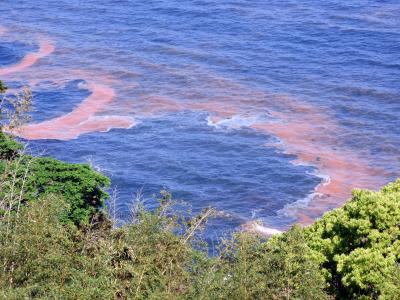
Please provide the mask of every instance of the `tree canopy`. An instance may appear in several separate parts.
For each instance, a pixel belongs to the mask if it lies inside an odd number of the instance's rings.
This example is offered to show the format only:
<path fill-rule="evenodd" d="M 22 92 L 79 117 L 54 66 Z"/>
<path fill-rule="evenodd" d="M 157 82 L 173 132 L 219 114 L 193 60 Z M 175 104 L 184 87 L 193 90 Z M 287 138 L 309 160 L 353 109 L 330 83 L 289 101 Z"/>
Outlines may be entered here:
<path fill-rule="evenodd" d="M 67 219 L 77 223 L 83 222 L 87 223 L 94 214 L 99 213 L 99 209 L 104 208 L 105 200 L 109 198 L 109 194 L 106 190 L 110 184 L 110 180 L 105 176 L 95 171 L 88 164 L 73 164 L 64 162 L 48 157 L 35 157 L 22 153 L 23 146 L 6 134 L 0 132 L 0 172 L 3 176 L 4 184 L 0 194 L 4 196 L 11 192 L 21 194 L 21 202 L 33 201 L 44 195 L 53 194 L 57 194 L 66 199 L 70 206 L 70 210 L 68 214 Z"/>

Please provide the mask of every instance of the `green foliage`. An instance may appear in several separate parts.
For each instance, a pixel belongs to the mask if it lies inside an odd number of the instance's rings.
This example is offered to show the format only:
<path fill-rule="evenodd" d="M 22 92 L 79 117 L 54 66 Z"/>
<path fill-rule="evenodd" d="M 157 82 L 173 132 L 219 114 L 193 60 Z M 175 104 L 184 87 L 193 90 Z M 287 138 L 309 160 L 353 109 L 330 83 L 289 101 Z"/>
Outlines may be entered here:
<path fill-rule="evenodd" d="M 40 196 L 46 194 L 57 194 L 62 196 L 66 199 L 70 206 L 69 219 L 77 223 L 87 223 L 92 215 L 104 206 L 104 201 L 109 197 L 108 193 L 103 190 L 110 185 L 110 180 L 105 176 L 95 171 L 88 165 L 67 163 L 47 157 L 33 158 L 29 166 L 31 170 L 25 185 L 25 199 L 29 201 L 36 199 Z"/>
<path fill-rule="evenodd" d="M 45 198 L 31 202 L 26 206 L 22 207 L 18 214 L 12 214 L 0 220 L 0 259 L 2 263 L 0 270 L 0 298 L 5 299 L 30 299 L 34 298 L 49 299 L 113 299 L 111 291 L 116 287 L 111 271 L 107 264 L 111 260 L 102 255 L 102 251 L 91 254 L 85 250 L 87 236 L 74 225 L 60 222 L 60 218 L 69 210 L 67 204 L 59 198 L 50 195 Z"/>
<path fill-rule="evenodd" d="M 139 207 L 132 224 L 114 229 L 105 223 L 93 224 L 84 227 L 62 222 L 63 215 L 71 209 L 60 197 L 49 194 L 20 208 L 16 213 L 6 214 L 0 220 L 0 260 L 2 264 L 0 271 L 0 296 L 5 299 L 38 298 L 67 299 L 288 299 L 326 299 L 323 278 L 305 242 L 300 228 L 295 227 L 287 233 L 268 242 L 250 234 L 240 234 L 226 244 L 220 257 L 209 258 L 206 250 L 193 234 L 193 229 L 203 226 L 207 212 L 188 220 L 177 215 L 170 208 L 171 202 L 165 194 L 160 201 L 160 207 L 152 213 Z"/>
<path fill-rule="evenodd" d="M 3 183 L 0 191 L 0 195 L 4 200 L 6 195 L 11 195 L 19 194 L 22 196 L 12 206 L 38 199 L 40 197 L 47 194 L 56 194 L 65 198 L 70 206 L 70 210 L 66 218 L 76 223 L 88 223 L 90 219 L 94 214 L 99 213 L 99 209 L 103 207 L 106 199 L 110 196 L 104 189 L 110 186 L 110 180 L 105 176 L 93 170 L 89 165 L 81 164 L 72 164 L 46 157 L 34 157 L 27 155 L 21 153 L 23 146 L 4 133 L 0 133 L 0 172 L 2 176 Z M 8 204 L 11 204 L 11 198 Z"/>
<path fill-rule="evenodd" d="M 0 292 L 0 297 L 7 299 L 39 298 L 64 299 L 301 299 L 331 299 L 326 290 L 325 274 L 333 288 L 331 292 L 336 299 L 398 299 L 400 279 L 397 244 L 399 239 L 391 225 L 397 219 L 398 207 L 392 205 L 390 201 L 379 202 L 378 196 L 395 200 L 399 191 L 398 181 L 378 193 L 356 191 L 352 200 L 345 207 L 327 214 L 324 218 L 305 230 L 295 226 L 286 232 L 268 239 L 248 233 L 238 233 L 221 244 L 220 255 L 209 257 L 203 243 L 193 233 L 202 226 L 210 214 L 210 210 L 188 220 L 173 209 L 170 195 L 164 192 L 160 200 L 160 207 L 153 211 L 147 211 L 141 206 L 137 207 L 131 223 L 115 229 L 105 220 L 79 226 L 62 220 L 71 210 L 70 203 L 48 191 L 38 199 L 0 216 Z M 367 219 L 380 230 L 368 232 L 364 221 L 358 219 Z M 368 240 L 357 237 L 363 233 L 367 233 Z M 385 207 L 385 202 L 389 208 L 373 208 L 378 205 Z M 353 240 L 344 235 L 353 233 Z M 335 283 L 340 277 L 340 285 Z M 319 268 L 322 261 L 324 269 Z M 343 252 L 335 253 L 339 248 Z"/>
<path fill-rule="evenodd" d="M 223 252 L 221 259 L 222 269 L 224 274 L 223 281 L 220 285 L 219 298 L 236 299 L 329 299 L 324 291 L 325 281 L 311 250 L 307 245 L 300 227 L 294 226 L 284 234 L 274 237 L 267 241 L 263 241 L 260 237 L 244 233 L 236 235 Z"/>
<path fill-rule="evenodd" d="M 315 250 L 326 272 L 326 276 L 331 286 L 331 291 L 340 297 L 348 298 L 373 299 L 379 298 L 387 299 L 385 295 L 392 290 L 399 290 L 400 286 L 396 280 L 387 280 L 398 271 L 400 260 L 400 179 L 394 183 L 388 185 L 378 192 L 363 190 L 354 190 L 352 199 L 342 207 L 325 214 L 323 218 L 305 230 L 310 247 Z"/>
<path fill-rule="evenodd" d="M 192 292 L 198 278 L 199 265 L 207 259 L 205 253 L 194 249 L 191 244 L 192 238 L 189 239 L 191 230 L 183 225 L 185 221 L 171 211 L 167 212 L 169 204 L 164 202 L 156 212 L 151 212 L 139 209 L 135 223 L 113 231 L 113 252 L 112 257 L 115 274 L 119 281 L 120 289 L 118 293 L 122 298 L 131 299 L 169 299 L 186 298 Z"/>
<path fill-rule="evenodd" d="M 187 239 L 191 232 L 177 216 L 168 214 L 163 204 L 156 212 L 148 212 L 140 209 L 134 224 L 115 229 L 100 223 L 82 228 L 69 223 L 60 222 L 60 218 L 69 210 L 67 203 L 52 195 L 47 195 L 45 198 L 30 202 L 27 206 L 22 207 L 18 214 L 10 214 L 0 219 L 0 259 L 2 263 L 0 270 L 0 295 L 6 299 L 38 298 L 67 299 L 169 299 L 190 298 L 196 285 L 198 265 L 206 259 L 206 254 L 194 249 L 191 243 L 192 239 Z M 182 234 L 176 234 L 177 229 Z"/>
<path fill-rule="evenodd" d="M 23 149 L 23 145 L 1 131 L 0 132 L 0 160 L 10 160 L 16 158 L 22 150 Z"/>
<path fill-rule="evenodd" d="M 7 166 L 7 170 L 1 170 L 5 177 L 10 183 L 4 187 L 0 194 L 4 195 L 8 193 L 13 189 L 15 193 L 22 193 L 21 203 L 33 201 L 44 195 L 51 194 L 56 194 L 66 198 L 70 208 L 65 221 L 68 219 L 76 223 L 88 223 L 90 219 L 94 214 L 98 213 L 100 208 L 103 208 L 105 200 L 109 197 L 109 194 L 103 190 L 110 185 L 110 180 L 103 175 L 93 170 L 90 166 L 82 164 L 72 164 L 46 157 L 32 157 L 24 154 L 20 159 L 5 163 L 1 167 Z"/>

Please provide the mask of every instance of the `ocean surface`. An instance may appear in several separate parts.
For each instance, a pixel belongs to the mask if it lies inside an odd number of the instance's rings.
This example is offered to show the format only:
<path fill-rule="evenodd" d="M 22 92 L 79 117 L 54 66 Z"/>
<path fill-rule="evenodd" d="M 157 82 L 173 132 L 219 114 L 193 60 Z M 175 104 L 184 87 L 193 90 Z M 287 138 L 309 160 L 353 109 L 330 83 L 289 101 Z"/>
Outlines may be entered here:
<path fill-rule="evenodd" d="M 109 176 L 117 193 L 117 211 L 121 221 L 128 220 L 133 201 L 139 194 L 148 207 L 154 207 L 157 194 L 163 188 L 170 190 L 176 199 L 185 203 L 196 213 L 209 206 L 217 209 L 219 216 L 211 221 L 207 231 L 208 238 L 215 239 L 227 231 L 243 229 L 264 231 L 272 228 L 283 230 L 294 223 L 308 224 L 328 210 L 341 205 L 350 197 L 352 188 L 376 189 L 400 176 L 400 1 L 348 0 L 309 1 L 295 0 L 271 1 L 250 0 L 211 1 L 61 0 L 2 0 L 0 4 L 0 77 L 10 88 L 10 94 L 27 84 L 34 92 L 33 123 L 20 129 L 18 134 L 28 142 L 33 153 L 52 156 L 71 162 L 88 162 Z"/>

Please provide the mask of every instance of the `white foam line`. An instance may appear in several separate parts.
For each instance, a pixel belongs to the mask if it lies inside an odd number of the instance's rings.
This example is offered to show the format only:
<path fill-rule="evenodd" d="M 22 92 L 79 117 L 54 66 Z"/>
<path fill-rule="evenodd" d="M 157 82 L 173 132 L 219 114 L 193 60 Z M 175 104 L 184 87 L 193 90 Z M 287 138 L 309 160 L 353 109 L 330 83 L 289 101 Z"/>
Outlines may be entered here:
<path fill-rule="evenodd" d="M 231 117 L 222 119 L 216 122 L 212 121 L 212 115 L 208 115 L 206 119 L 207 121 L 207 125 L 212 127 L 219 128 L 236 129 L 240 129 L 245 127 L 249 127 L 259 122 L 263 119 L 263 122 L 267 122 L 263 116 L 257 115 L 253 116 L 246 114 L 245 115 L 241 114 L 236 114 L 232 116 Z"/>
<path fill-rule="evenodd" d="M 256 220 L 257 221 L 252 221 L 247 223 L 242 226 L 244 231 L 249 232 L 258 233 L 265 236 L 272 236 L 274 235 L 283 233 L 283 231 L 274 228 L 268 227 L 263 225 L 260 221 Z"/>
<path fill-rule="evenodd" d="M 317 185 L 310 194 L 309 194 L 305 197 L 294 202 L 286 205 L 276 213 L 279 215 L 282 215 L 286 217 L 291 217 L 296 216 L 297 211 L 300 209 L 306 209 L 311 201 L 316 198 L 318 197 L 322 197 L 325 195 L 321 193 L 316 192 L 320 187 L 325 186 L 330 184 L 331 180 L 330 176 L 320 173 L 315 172 L 311 174 L 322 179 L 322 182 Z"/>

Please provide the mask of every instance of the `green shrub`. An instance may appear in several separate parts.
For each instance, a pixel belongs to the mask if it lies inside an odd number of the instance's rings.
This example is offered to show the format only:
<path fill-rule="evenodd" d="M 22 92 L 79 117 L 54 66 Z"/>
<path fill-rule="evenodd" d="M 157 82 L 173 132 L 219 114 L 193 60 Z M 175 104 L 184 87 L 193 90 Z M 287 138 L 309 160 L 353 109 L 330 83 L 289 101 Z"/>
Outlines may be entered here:
<path fill-rule="evenodd" d="M 91 217 L 100 211 L 109 195 L 105 190 L 110 184 L 110 180 L 105 176 L 93 170 L 89 165 L 81 164 L 73 164 L 64 162 L 48 157 L 34 157 L 21 153 L 23 146 L 4 133 L 0 133 L 0 174 L 2 174 L 2 188 L 0 191 L 0 196 L 6 199 L 6 195 L 22 195 L 13 205 L 17 205 L 37 199 L 45 194 L 57 194 L 66 199 L 70 206 L 70 210 L 66 217 L 70 220 L 76 223 L 88 223 Z"/>
<path fill-rule="evenodd" d="M 312 251 L 307 245 L 301 228 L 295 226 L 284 234 L 276 236 L 266 241 L 257 236 L 245 233 L 237 234 L 224 250 L 221 257 L 221 268 L 224 274 L 220 283 L 220 295 L 216 298 L 231 299 L 329 299 L 324 291 L 325 281 Z"/>
<path fill-rule="evenodd" d="M 341 298 L 351 298 L 376 299 L 392 290 L 400 290 L 400 286 L 393 281 L 388 280 L 396 271 L 400 262 L 400 180 L 388 185 L 378 192 L 363 190 L 354 190 L 352 198 L 342 207 L 327 213 L 305 231 L 310 247 L 316 251 L 325 270 L 326 277 L 331 286 L 332 292 Z"/>
<path fill-rule="evenodd" d="M 40 196 L 46 194 L 56 194 L 60 195 L 66 199 L 70 206 L 70 210 L 68 216 L 69 219 L 77 223 L 87 223 L 91 217 L 104 206 L 104 201 L 109 198 L 109 194 L 103 190 L 110 185 L 110 180 L 105 176 L 95 171 L 88 165 L 67 163 L 47 157 L 38 157 L 33 159 L 29 166 L 31 170 L 26 182 L 26 186 L 25 199 L 29 201 L 36 199 Z"/>
<path fill-rule="evenodd" d="M 399 187 L 397 182 L 377 193 L 356 191 L 352 200 L 342 208 L 329 213 L 310 227 L 305 229 L 295 226 L 286 232 L 268 239 L 248 233 L 238 233 L 221 245 L 220 254 L 214 257 L 209 257 L 203 243 L 194 234 L 195 230 L 203 225 L 210 213 L 206 212 L 190 220 L 175 211 L 169 195 L 164 192 L 159 208 L 153 211 L 148 211 L 141 207 L 136 210 L 131 224 L 116 228 L 109 226 L 109 221 L 78 226 L 70 222 L 64 222 L 64 216 L 71 211 L 70 203 L 49 192 L 42 197 L 0 217 L 0 292 L 0 297 L 7 299 L 36 298 L 69 299 L 307 299 L 329 299 L 326 289 L 325 275 L 331 285 L 330 291 L 336 299 L 397 299 L 400 281 L 400 269 L 398 265 L 398 233 L 392 225 L 397 222 L 398 207 L 392 203 L 398 200 Z"/>
<path fill-rule="evenodd" d="M 58 197 L 53 195 L 49 195 L 44 198 L 33 201 L 22 207 L 18 214 L 12 214 L 0 220 L 0 261 L 2 262 L 0 270 L 0 298 L 5 299 L 30 299 L 34 298 L 49 299 L 112 299 L 115 286 L 109 262 L 101 251 L 89 253 L 85 250 L 88 235 L 82 232 L 73 224 L 60 222 L 60 218 L 69 210 L 68 205 Z"/>
<path fill-rule="evenodd" d="M 152 212 L 139 209 L 136 221 L 132 224 L 113 231 L 113 252 L 112 257 L 115 274 L 119 282 L 120 289 L 119 293 L 122 298 L 131 299 L 179 299 L 188 298 L 190 294 L 197 298 L 194 292 L 201 277 L 202 268 L 208 259 L 206 252 L 194 249 L 192 245 L 193 239 L 190 228 L 185 226 L 187 222 L 179 216 L 168 210 L 169 202 L 163 202 L 167 198 L 163 198 L 160 206 L 156 211 Z M 201 225 L 196 218 L 195 223 Z"/>
<path fill-rule="evenodd" d="M 0 220 L 0 261 L 2 262 L 0 270 L 0 297 L 7 299 L 43 298 L 50 299 L 190 299 L 196 295 L 194 291 L 201 264 L 207 260 L 206 253 L 193 248 L 191 242 L 193 237 L 191 229 L 185 226 L 184 221 L 177 216 L 168 213 L 164 204 L 154 212 L 139 210 L 137 218 L 133 224 L 116 229 L 96 224 L 84 227 L 60 221 L 69 208 L 67 203 L 60 198 L 53 195 L 47 195 L 46 197 L 30 202 L 14 214 L 8 214 Z"/>
<path fill-rule="evenodd" d="M 109 195 L 104 189 L 109 186 L 110 180 L 103 175 L 93 170 L 90 166 L 82 164 L 72 164 L 46 157 L 32 157 L 25 154 L 22 158 L 1 165 L 5 181 L 9 182 L 0 193 L 6 195 L 13 188 L 15 193 L 22 195 L 21 202 L 23 203 L 35 200 L 44 195 L 51 194 L 57 194 L 66 199 L 70 206 L 70 210 L 66 217 L 70 220 L 76 223 L 88 223 L 91 217 L 100 211 Z"/>
<path fill-rule="evenodd" d="M 0 132 L 0 160 L 10 160 L 14 159 L 19 156 L 20 153 L 23 149 L 24 148 L 22 144 L 14 140 L 13 138 L 6 134 L 1 131 Z"/>

